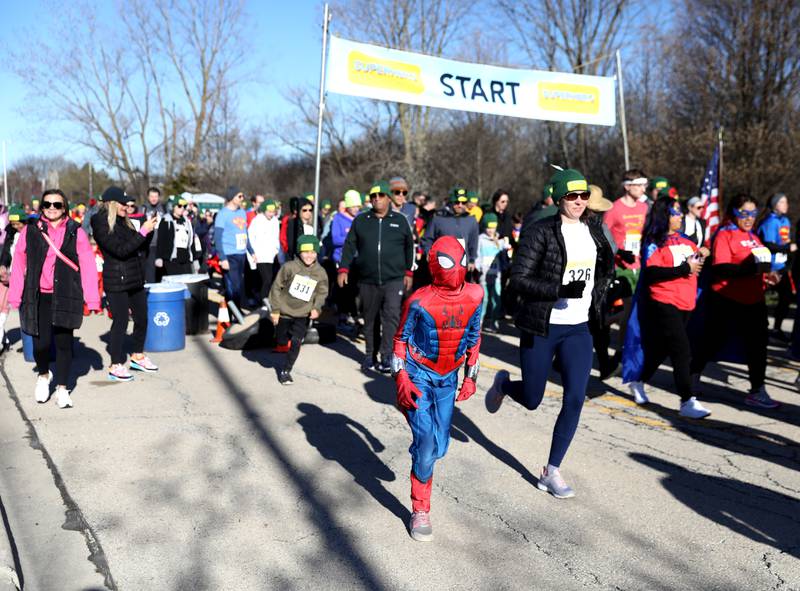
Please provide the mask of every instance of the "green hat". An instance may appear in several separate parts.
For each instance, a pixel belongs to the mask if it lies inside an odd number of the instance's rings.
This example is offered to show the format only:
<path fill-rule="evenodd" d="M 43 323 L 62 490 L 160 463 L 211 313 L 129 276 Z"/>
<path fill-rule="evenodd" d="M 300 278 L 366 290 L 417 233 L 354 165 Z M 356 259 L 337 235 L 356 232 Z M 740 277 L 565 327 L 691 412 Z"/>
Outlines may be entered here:
<path fill-rule="evenodd" d="M 312 251 L 319 253 L 320 251 L 320 243 L 317 237 L 313 235 L 303 235 L 298 238 L 297 243 L 297 253 Z"/>
<path fill-rule="evenodd" d="M 647 190 L 651 191 L 655 189 L 660 191 L 663 189 L 669 189 L 670 184 L 668 180 L 664 177 L 655 177 L 650 180 L 650 184 Z"/>
<path fill-rule="evenodd" d="M 316 203 L 315 196 L 313 193 L 307 193 L 302 196 L 302 199 L 304 199 L 308 201 L 313 205 Z"/>
<path fill-rule="evenodd" d="M 552 198 L 553 196 L 553 185 L 549 182 L 544 185 L 542 192 L 542 202 L 546 201 L 548 198 Z"/>
<path fill-rule="evenodd" d="M 259 207 L 259 212 L 274 211 L 277 209 L 275 201 L 272 199 L 266 199 Z"/>
<path fill-rule="evenodd" d="M 172 208 L 178 206 L 186 206 L 189 202 L 181 196 L 175 195 L 171 195 L 168 200 L 169 207 Z"/>
<path fill-rule="evenodd" d="M 551 177 L 549 183 L 552 187 L 552 196 L 555 201 L 559 201 L 566 194 L 572 192 L 589 192 L 587 179 L 578 171 L 574 169 L 566 169 L 557 172 Z"/>
<path fill-rule="evenodd" d="M 476 204 L 478 204 L 480 199 L 478 192 L 470 190 L 469 190 L 466 195 L 469 202 Z"/>
<path fill-rule="evenodd" d="M 27 216 L 23 207 L 19 205 L 10 205 L 8 213 L 8 218 L 9 222 L 24 222 Z"/>
<path fill-rule="evenodd" d="M 361 207 L 363 202 L 361 194 L 357 190 L 353 189 L 348 189 L 344 194 L 344 202 L 346 208 L 357 207 Z"/>
<path fill-rule="evenodd" d="M 332 203 L 330 199 L 322 199 L 320 204 L 321 208 L 330 207 L 332 207 Z"/>
<path fill-rule="evenodd" d="M 384 180 L 378 180 L 373 183 L 368 191 L 368 195 L 378 194 L 381 193 L 387 195 L 391 195 L 390 187 L 388 182 Z"/>
<path fill-rule="evenodd" d="M 468 193 L 466 189 L 459 187 L 454 187 L 451 191 L 448 201 L 450 203 L 466 203 L 468 200 Z"/>
<path fill-rule="evenodd" d="M 498 225 L 498 216 L 493 213 L 485 213 L 481 219 L 481 229 L 492 228 L 496 228 Z"/>

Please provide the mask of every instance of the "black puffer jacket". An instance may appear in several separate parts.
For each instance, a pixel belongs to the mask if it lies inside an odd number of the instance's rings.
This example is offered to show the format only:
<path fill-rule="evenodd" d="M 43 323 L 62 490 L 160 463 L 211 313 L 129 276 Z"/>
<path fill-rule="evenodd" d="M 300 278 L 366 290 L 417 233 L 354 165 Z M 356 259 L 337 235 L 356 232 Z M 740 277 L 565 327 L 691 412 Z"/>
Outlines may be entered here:
<path fill-rule="evenodd" d="M 540 336 L 548 336 L 551 310 L 557 300 L 566 264 L 566 248 L 561 230 L 561 215 L 554 215 L 540 220 L 523 228 L 518 247 L 514 251 L 510 283 L 519 301 L 515 322 L 518 329 Z M 607 288 L 613 277 L 613 256 L 610 245 L 597 224 L 588 223 L 588 228 L 597 248 L 597 258 L 595 268 L 595 278 L 590 313 L 599 318 Z"/>
<path fill-rule="evenodd" d="M 109 231 L 107 212 L 102 208 L 98 213 L 92 217 L 91 223 L 94 239 L 99 246 L 104 259 L 103 268 L 103 287 L 106 292 L 120 292 L 142 287 L 145 282 L 144 264 L 153 235 L 152 231 L 145 237 L 134 229 L 127 226 L 122 219 L 118 218 L 113 232 Z"/>

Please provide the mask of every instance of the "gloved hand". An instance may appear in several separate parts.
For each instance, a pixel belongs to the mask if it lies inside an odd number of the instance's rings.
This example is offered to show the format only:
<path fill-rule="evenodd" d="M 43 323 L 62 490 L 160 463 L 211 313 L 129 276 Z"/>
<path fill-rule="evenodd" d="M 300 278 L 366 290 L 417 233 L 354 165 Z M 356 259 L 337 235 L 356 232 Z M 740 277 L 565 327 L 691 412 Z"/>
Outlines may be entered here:
<path fill-rule="evenodd" d="M 631 264 L 635 263 L 636 257 L 635 253 L 631 251 L 621 249 L 617 251 L 617 254 L 622 261 L 626 263 Z"/>
<path fill-rule="evenodd" d="M 164 264 L 163 259 L 159 258 L 158 257 L 155 261 L 155 266 L 158 268 L 160 268 L 164 266 Z"/>
<path fill-rule="evenodd" d="M 395 379 L 397 388 L 397 404 L 401 409 L 410 410 L 419 408 L 414 399 L 421 397 L 421 393 L 411 380 L 406 370 L 399 371 Z"/>
<path fill-rule="evenodd" d="M 581 298 L 586 285 L 586 281 L 573 281 L 565 285 L 559 286 L 558 295 L 561 298 L 565 298 L 569 299 L 574 298 Z"/>
<path fill-rule="evenodd" d="M 475 381 L 471 378 L 464 378 L 464 379 L 457 398 L 458 402 L 464 401 L 470 398 L 476 391 L 476 386 Z"/>

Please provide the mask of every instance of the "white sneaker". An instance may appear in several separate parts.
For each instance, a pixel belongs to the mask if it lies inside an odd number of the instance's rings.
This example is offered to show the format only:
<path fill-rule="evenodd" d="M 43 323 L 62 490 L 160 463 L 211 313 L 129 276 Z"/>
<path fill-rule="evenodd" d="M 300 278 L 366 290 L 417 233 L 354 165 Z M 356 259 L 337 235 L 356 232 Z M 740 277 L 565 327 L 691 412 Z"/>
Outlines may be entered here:
<path fill-rule="evenodd" d="M 50 397 L 49 384 L 52 378 L 52 372 L 48 372 L 47 376 L 38 376 L 35 389 L 35 400 L 39 403 L 46 403 Z"/>
<path fill-rule="evenodd" d="M 57 406 L 62 409 L 67 408 L 71 408 L 73 405 L 69 392 L 65 387 L 61 386 L 56 388 L 55 393 Z"/>
<path fill-rule="evenodd" d="M 707 409 L 693 396 L 686 401 L 681 403 L 679 413 L 683 417 L 695 419 L 701 419 L 708 416 L 712 413 Z"/>
<path fill-rule="evenodd" d="M 643 405 L 649 403 L 649 399 L 646 394 L 644 389 L 644 385 L 641 381 L 629 382 L 629 388 L 635 400 L 636 404 Z"/>

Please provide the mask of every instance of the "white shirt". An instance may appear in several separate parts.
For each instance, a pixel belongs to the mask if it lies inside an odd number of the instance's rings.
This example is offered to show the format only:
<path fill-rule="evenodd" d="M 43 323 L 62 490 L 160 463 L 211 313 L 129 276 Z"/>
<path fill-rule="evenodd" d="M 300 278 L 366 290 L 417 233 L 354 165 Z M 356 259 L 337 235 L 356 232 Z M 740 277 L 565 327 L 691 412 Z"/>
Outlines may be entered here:
<path fill-rule="evenodd" d="M 586 285 L 581 298 L 559 299 L 555 303 L 551 313 L 550 323 L 561 325 L 577 325 L 588 321 L 589 311 L 591 304 L 597 254 L 597 249 L 588 227 L 585 223 L 562 223 L 561 230 L 565 242 L 567 258 L 565 269 L 562 279 L 562 285 L 566 285 L 574 281 L 585 281 Z"/>
<path fill-rule="evenodd" d="M 263 213 L 260 213 L 253 218 L 248 228 L 248 237 L 256 258 L 259 263 L 272 263 L 280 248 L 280 223 L 277 215 L 268 220 Z"/>

